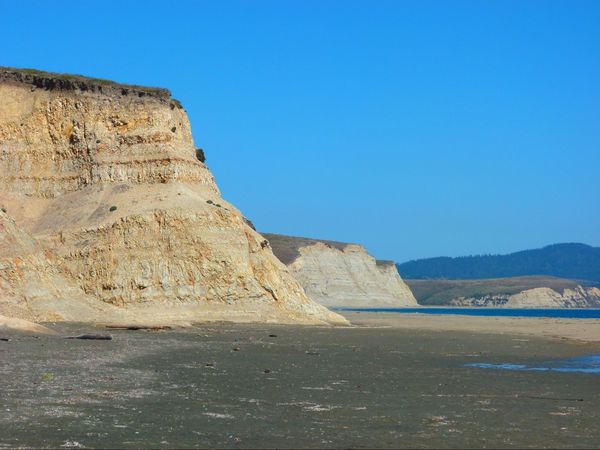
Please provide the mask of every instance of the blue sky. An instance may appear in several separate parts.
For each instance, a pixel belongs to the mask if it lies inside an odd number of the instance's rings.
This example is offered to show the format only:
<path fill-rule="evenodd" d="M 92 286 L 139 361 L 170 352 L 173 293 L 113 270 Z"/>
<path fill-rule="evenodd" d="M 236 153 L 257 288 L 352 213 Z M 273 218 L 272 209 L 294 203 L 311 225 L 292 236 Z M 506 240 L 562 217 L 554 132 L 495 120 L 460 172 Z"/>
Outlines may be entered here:
<path fill-rule="evenodd" d="M 226 199 L 237 205 L 263 231 L 364 243 L 376 257 L 401 261 L 420 257 L 507 252 L 559 242 L 600 243 L 600 1 L 588 1 L 341 1 L 141 2 L 28 2 L 0 0 L 0 65 L 84 74 L 123 82 L 168 87 L 189 112 L 196 144 L 205 149 L 208 163 Z"/>

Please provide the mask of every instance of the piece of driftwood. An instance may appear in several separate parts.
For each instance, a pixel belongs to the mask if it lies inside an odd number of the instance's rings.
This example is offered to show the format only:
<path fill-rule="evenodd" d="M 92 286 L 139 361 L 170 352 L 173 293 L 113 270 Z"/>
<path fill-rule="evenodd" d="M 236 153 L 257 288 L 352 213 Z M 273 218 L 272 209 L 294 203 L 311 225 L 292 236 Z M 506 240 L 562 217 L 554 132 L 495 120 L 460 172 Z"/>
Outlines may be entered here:
<path fill-rule="evenodd" d="M 156 326 L 134 325 L 105 325 L 105 328 L 120 330 L 134 330 L 132 331 L 139 330 L 165 330 L 172 329 L 172 327 L 168 326 Z"/>
<path fill-rule="evenodd" d="M 72 339 L 91 340 L 112 340 L 112 336 L 108 335 L 87 334 L 80 334 L 82 335 L 73 336 L 69 336 L 65 338 L 68 339 Z"/>

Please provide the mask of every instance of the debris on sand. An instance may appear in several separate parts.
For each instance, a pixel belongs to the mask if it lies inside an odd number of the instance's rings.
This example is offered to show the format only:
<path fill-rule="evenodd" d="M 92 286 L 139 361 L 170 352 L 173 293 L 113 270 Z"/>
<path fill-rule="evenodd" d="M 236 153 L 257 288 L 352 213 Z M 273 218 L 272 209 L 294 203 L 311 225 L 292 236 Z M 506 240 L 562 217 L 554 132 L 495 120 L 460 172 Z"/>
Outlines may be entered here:
<path fill-rule="evenodd" d="M 112 325 L 108 324 L 110 325 L 105 325 L 105 328 L 111 329 L 122 330 L 136 331 L 141 330 L 150 330 L 154 331 L 163 330 L 169 330 L 173 328 L 170 326 L 162 326 L 140 325 Z"/>
<path fill-rule="evenodd" d="M 82 335 L 73 336 L 69 336 L 64 339 L 72 339 L 91 340 L 112 340 L 112 336 L 110 335 L 85 334 L 80 334 Z"/>

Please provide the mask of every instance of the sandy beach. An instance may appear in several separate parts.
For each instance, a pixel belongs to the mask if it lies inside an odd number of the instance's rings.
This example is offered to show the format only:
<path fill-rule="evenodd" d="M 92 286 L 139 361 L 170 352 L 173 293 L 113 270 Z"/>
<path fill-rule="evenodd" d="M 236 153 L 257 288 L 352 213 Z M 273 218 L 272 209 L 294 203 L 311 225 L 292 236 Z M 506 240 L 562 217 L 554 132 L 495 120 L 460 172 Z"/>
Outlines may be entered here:
<path fill-rule="evenodd" d="M 598 343 L 569 339 L 547 339 L 561 334 L 585 339 L 598 325 L 555 326 L 558 321 L 529 320 L 415 316 L 393 314 L 351 314 L 355 327 L 289 326 L 270 324 L 209 324 L 170 330 L 141 330 L 103 329 L 85 324 L 48 324 L 55 335 L 32 335 L 5 330 L 6 341 L 0 341 L 0 449 L 26 447 L 165 448 L 596 448 L 599 441 L 600 399 L 597 374 L 538 370 L 545 367 L 573 367 L 580 359 L 598 354 Z M 488 370 L 472 366 L 509 363 L 533 370 Z M 85 333 L 111 334 L 112 340 L 64 339 Z M 541 336 L 522 336 L 529 328 Z M 577 335 L 576 328 L 589 331 Z"/>
<path fill-rule="evenodd" d="M 443 331 L 456 331 L 472 333 L 523 335 L 557 339 L 566 339 L 600 344 L 600 319 L 531 318 L 515 317 L 491 317 L 456 315 L 443 315 L 359 312 L 351 312 L 345 311 L 340 313 L 356 326 L 381 326 L 399 328 L 410 330 Z"/>

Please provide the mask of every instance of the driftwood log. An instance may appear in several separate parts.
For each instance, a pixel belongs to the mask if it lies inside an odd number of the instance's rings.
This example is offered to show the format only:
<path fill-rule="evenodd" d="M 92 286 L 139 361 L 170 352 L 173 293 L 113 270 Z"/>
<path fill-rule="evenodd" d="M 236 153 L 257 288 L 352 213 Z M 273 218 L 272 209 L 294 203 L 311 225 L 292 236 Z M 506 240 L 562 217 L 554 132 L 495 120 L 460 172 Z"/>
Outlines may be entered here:
<path fill-rule="evenodd" d="M 134 330 L 132 331 L 139 330 L 165 330 L 172 329 L 172 327 L 168 326 L 155 326 L 135 325 L 105 325 L 105 328 L 111 329 L 122 330 Z"/>
<path fill-rule="evenodd" d="M 91 340 L 112 340 L 112 336 L 108 335 L 87 334 L 80 334 L 82 335 L 72 336 L 67 337 L 64 339 L 72 339 Z"/>

